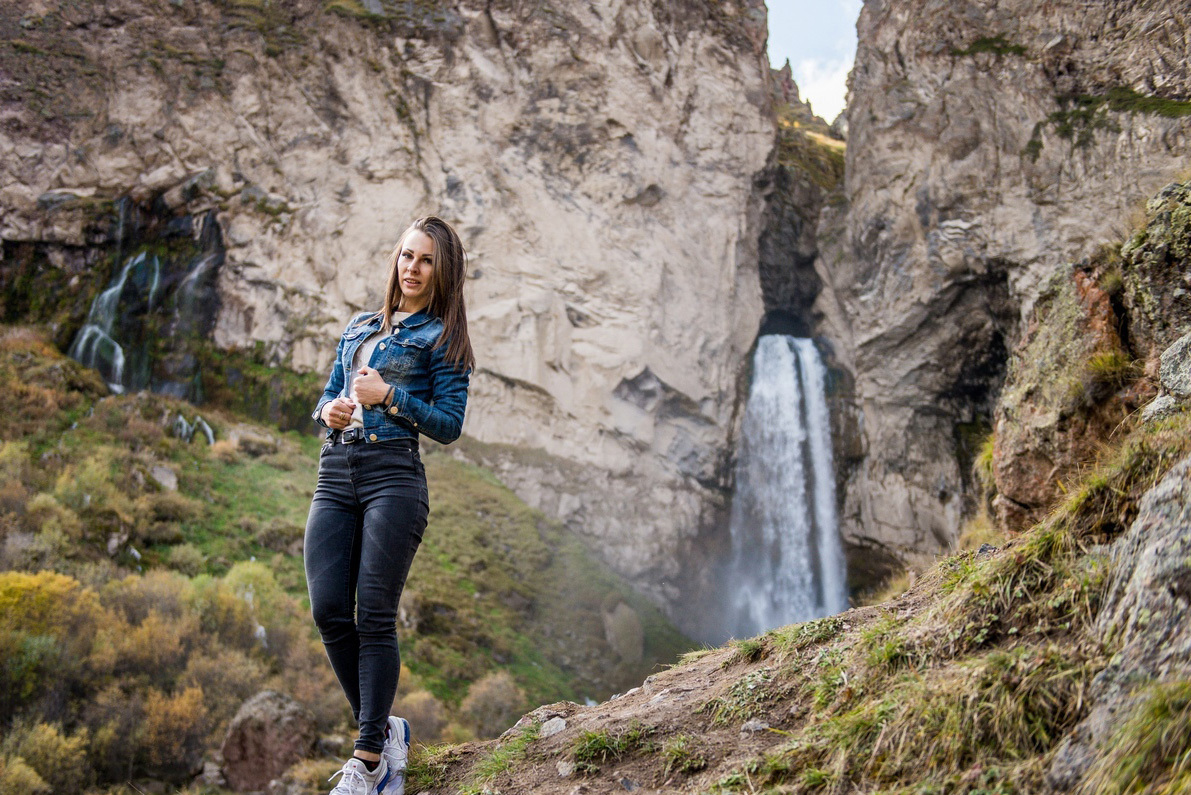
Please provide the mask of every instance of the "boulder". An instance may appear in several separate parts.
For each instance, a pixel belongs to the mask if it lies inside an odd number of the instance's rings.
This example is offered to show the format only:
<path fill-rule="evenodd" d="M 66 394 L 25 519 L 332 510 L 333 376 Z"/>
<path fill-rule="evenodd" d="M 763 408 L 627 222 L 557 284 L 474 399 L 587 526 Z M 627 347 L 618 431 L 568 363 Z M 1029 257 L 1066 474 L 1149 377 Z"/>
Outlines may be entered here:
<path fill-rule="evenodd" d="M 1171 345 L 1161 354 L 1159 375 L 1163 388 L 1176 398 L 1184 398 L 1191 397 L 1191 332 L 1184 335 Z"/>
<path fill-rule="evenodd" d="M 304 707 L 286 695 L 268 690 L 257 694 L 244 703 L 230 723 L 222 748 L 223 772 L 229 788 L 239 792 L 263 790 L 293 764 L 306 757 L 313 751 L 317 737 L 313 715 Z"/>

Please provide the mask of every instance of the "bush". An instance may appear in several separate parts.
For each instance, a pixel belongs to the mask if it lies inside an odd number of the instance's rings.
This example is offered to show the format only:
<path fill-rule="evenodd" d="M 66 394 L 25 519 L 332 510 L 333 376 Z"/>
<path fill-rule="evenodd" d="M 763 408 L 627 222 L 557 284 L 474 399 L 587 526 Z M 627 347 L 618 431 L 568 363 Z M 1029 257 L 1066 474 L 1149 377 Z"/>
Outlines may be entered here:
<path fill-rule="evenodd" d="M 192 654 L 179 680 L 180 686 L 200 688 L 204 695 L 204 704 L 207 710 L 211 729 L 210 739 L 213 744 L 219 742 L 228 723 L 242 703 L 263 688 L 267 672 L 263 664 L 256 659 L 237 649 L 217 648 Z"/>
<path fill-rule="evenodd" d="M 400 698 L 393 706 L 393 714 L 403 717 L 410 723 L 412 736 L 423 744 L 433 744 L 440 741 L 443 730 L 447 723 L 446 715 L 442 705 L 430 692 L 422 690 L 414 692 Z"/>
<path fill-rule="evenodd" d="M 188 576 L 194 576 L 202 571 L 206 563 L 206 557 L 198 547 L 192 544 L 186 543 L 169 549 L 168 558 L 170 567 Z"/>
<path fill-rule="evenodd" d="M 524 710 L 526 700 L 525 695 L 507 671 L 498 671 L 489 674 L 472 684 L 461 704 L 461 711 L 467 718 L 480 738 L 496 737 L 512 725 Z"/>
<path fill-rule="evenodd" d="M 10 759 L 19 758 L 27 763 L 53 792 L 62 792 L 86 789 L 91 778 L 85 752 L 88 745 L 88 733 L 85 727 L 67 738 L 58 726 L 45 723 L 30 724 L 16 723 L 0 745 L 0 754 Z"/>
<path fill-rule="evenodd" d="M 6 758 L 0 757 L 0 795 L 40 795 L 51 792 L 51 788 L 39 774 L 20 757 Z"/>
<path fill-rule="evenodd" d="M 156 690 L 150 691 L 146 699 L 144 719 L 138 730 L 136 738 L 148 767 L 158 775 L 179 779 L 186 778 L 201 765 L 203 745 L 207 730 L 207 712 L 203 700 L 203 690 L 198 687 L 189 687 L 177 694 L 170 696 Z"/>

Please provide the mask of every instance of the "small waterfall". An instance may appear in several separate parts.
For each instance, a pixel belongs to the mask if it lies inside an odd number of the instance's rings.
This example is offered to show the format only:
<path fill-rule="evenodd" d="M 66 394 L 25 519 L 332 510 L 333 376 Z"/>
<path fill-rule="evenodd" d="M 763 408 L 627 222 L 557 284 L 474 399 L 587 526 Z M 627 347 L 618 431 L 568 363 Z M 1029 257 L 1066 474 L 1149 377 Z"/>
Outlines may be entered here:
<path fill-rule="evenodd" d="M 218 304 L 216 282 L 224 257 L 221 234 L 214 215 L 161 218 L 123 198 L 116 203 L 118 211 L 113 239 L 116 270 L 109 284 L 92 302 L 86 321 L 70 345 L 68 354 L 88 367 L 96 368 L 115 393 L 147 389 L 194 401 L 201 399 L 199 361 L 193 349 L 210 334 Z"/>
<path fill-rule="evenodd" d="M 81 328 L 67 354 L 87 366 L 98 369 L 113 391 L 119 393 L 123 391 L 124 352 L 122 347 L 112 336 L 114 323 L 117 319 L 117 310 L 130 273 L 136 269 L 145 268 L 146 256 L 143 252 L 128 259 L 111 285 L 96 297 L 90 308 L 86 324 Z M 159 265 L 155 256 L 149 270 L 159 273 Z M 156 286 L 157 279 L 155 274 L 152 284 Z"/>
<path fill-rule="evenodd" d="M 812 340 L 774 334 L 759 337 L 754 359 L 753 378 L 742 425 L 735 475 L 736 486 L 731 513 L 731 559 L 728 582 L 728 634 L 745 638 L 774 627 L 837 613 L 848 607 L 844 558 L 838 532 L 828 410 L 825 395 L 825 369 Z"/>

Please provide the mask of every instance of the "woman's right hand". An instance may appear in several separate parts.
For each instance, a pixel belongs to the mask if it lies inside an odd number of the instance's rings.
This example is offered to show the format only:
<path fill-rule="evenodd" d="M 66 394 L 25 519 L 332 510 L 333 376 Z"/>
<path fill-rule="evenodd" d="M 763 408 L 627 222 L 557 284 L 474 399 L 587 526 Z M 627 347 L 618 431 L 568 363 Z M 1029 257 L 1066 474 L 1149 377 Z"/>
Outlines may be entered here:
<path fill-rule="evenodd" d="M 329 428 L 336 430 L 342 430 L 348 427 L 356 404 L 348 398 L 338 397 L 324 405 L 322 412 L 322 418 Z"/>

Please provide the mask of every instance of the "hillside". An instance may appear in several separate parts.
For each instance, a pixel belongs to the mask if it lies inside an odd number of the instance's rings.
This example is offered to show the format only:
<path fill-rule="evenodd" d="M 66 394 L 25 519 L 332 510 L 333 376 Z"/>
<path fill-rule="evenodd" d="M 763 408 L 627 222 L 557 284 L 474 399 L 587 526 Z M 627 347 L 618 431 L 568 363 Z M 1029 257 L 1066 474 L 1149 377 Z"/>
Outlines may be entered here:
<path fill-rule="evenodd" d="M 1179 793 L 1191 786 L 1191 638 L 1185 623 L 1188 528 L 1191 524 L 1191 381 L 1191 314 L 1169 303 L 1191 252 L 1191 184 L 1171 185 L 1149 203 L 1146 227 L 1092 259 L 1059 270 L 1029 319 L 1030 332 L 1012 354 L 997 412 L 1050 418 L 1052 423 L 1000 423 L 984 442 L 972 477 L 984 484 L 980 508 L 964 528 L 964 551 L 941 558 L 900 595 L 882 603 L 685 656 L 677 665 L 608 702 L 590 708 L 563 702 L 533 710 L 498 741 L 427 751 L 417 759 L 414 791 L 429 793 L 767 792 L 970 793 Z M 1048 479 L 1050 509 L 1019 533 L 998 531 L 989 512 L 1010 473 L 1024 471 L 1030 459 L 1019 454 L 1025 438 L 1066 455 L 1063 476 Z"/>
<path fill-rule="evenodd" d="M 0 383 L 13 400 L 0 426 L 0 608 L 0 693 L 5 739 L 0 742 L 0 792 L 41 792 L 42 785 L 99 791 L 144 777 L 185 784 L 219 746 L 230 718 L 244 700 L 263 688 L 279 689 L 309 709 L 329 751 L 352 735 L 349 716 L 309 616 L 300 554 L 305 517 L 315 482 L 319 437 L 257 425 L 232 412 L 147 393 L 112 395 L 96 373 L 63 356 L 35 329 L 7 326 L 0 329 Z M 432 499 L 429 524 L 403 599 L 399 626 L 404 667 L 397 709 L 409 716 L 423 741 L 492 735 L 529 705 L 564 699 L 603 698 L 638 681 L 691 645 L 652 607 L 588 553 L 576 538 L 517 499 L 490 474 L 436 449 L 423 452 Z M 56 770 L 57 756 L 43 746 L 73 757 L 67 772 Z M 312 765 L 338 767 L 332 756 L 320 755 Z M 215 437 L 208 445 L 198 414 Z"/>

